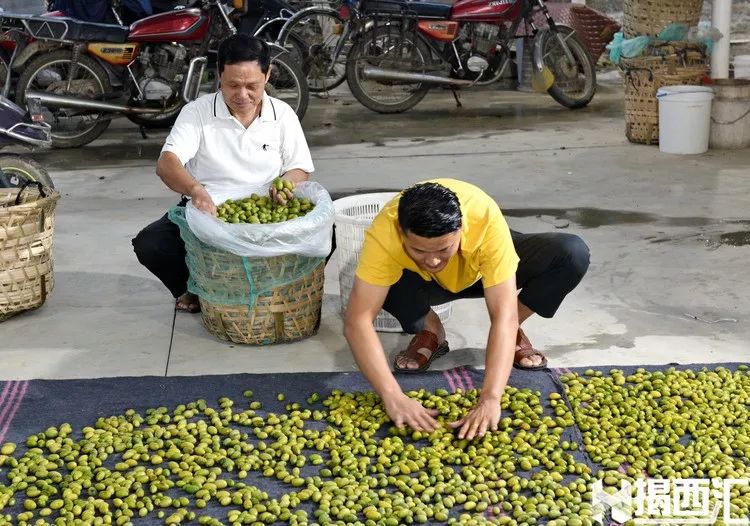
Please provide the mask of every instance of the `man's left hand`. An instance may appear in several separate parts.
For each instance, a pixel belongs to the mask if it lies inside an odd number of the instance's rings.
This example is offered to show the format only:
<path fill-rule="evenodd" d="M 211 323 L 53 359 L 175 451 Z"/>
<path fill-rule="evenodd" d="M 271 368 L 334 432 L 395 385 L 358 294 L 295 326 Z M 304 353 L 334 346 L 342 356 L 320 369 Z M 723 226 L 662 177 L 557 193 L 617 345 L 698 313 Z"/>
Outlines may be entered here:
<path fill-rule="evenodd" d="M 497 399 L 480 399 L 476 406 L 463 418 L 449 424 L 453 428 L 460 428 L 458 436 L 461 440 L 465 438 L 471 440 L 477 437 L 482 438 L 488 430 L 493 431 L 497 431 L 501 413 L 500 401 Z"/>

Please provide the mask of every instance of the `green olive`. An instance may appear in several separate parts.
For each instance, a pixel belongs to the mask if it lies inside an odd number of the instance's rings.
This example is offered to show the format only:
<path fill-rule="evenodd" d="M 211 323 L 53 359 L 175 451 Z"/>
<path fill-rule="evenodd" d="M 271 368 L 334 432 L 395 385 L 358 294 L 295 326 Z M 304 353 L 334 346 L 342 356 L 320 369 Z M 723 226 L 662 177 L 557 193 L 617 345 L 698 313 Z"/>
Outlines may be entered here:
<path fill-rule="evenodd" d="M 258 224 L 264 224 L 282 222 L 304 216 L 315 207 L 308 198 L 298 198 L 293 195 L 294 185 L 292 181 L 277 179 L 270 185 L 285 196 L 286 203 L 273 202 L 268 196 L 261 197 L 254 193 L 249 197 L 236 200 L 229 199 L 217 207 L 217 217 L 220 221 L 237 224 L 241 223 Z"/>

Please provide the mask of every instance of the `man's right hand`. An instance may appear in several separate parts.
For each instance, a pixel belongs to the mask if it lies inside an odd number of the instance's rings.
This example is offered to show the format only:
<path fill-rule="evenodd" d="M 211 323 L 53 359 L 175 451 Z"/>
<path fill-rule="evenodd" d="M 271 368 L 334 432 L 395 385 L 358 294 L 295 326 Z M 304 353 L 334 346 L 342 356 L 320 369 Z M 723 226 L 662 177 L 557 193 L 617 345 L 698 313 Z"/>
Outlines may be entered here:
<path fill-rule="evenodd" d="M 401 428 L 406 425 L 417 431 L 424 431 L 431 432 L 439 428 L 440 424 L 434 418 L 438 413 L 437 409 L 429 410 L 418 401 L 411 398 L 402 393 L 389 398 L 384 399 L 385 410 L 397 428 Z"/>
<path fill-rule="evenodd" d="M 283 177 L 281 178 L 277 178 L 273 180 L 269 188 L 269 195 L 274 202 L 285 207 L 286 203 L 295 197 L 293 191 L 295 187 L 294 182 Z"/>
<path fill-rule="evenodd" d="M 216 207 L 211 197 L 204 187 L 198 184 L 194 186 L 191 190 L 190 196 L 193 204 L 196 208 L 204 212 L 215 216 L 217 213 Z"/>

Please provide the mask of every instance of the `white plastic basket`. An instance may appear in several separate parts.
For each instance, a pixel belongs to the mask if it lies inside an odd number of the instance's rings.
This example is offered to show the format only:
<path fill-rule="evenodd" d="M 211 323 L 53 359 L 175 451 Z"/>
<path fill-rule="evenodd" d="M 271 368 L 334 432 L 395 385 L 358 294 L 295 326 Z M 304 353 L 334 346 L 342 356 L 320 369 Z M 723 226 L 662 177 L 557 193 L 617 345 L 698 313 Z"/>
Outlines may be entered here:
<path fill-rule="evenodd" d="M 394 192 L 355 195 L 333 201 L 335 212 L 334 221 L 335 225 L 336 249 L 338 256 L 340 293 L 343 313 L 346 307 L 353 283 L 360 252 L 364 239 L 364 233 L 384 205 L 398 194 Z M 375 330 L 382 332 L 402 332 L 401 324 L 387 312 L 381 310 L 374 322 Z M 432 308 L 444 324 L 451 315 L 451 303 L 442 304 Z"/>

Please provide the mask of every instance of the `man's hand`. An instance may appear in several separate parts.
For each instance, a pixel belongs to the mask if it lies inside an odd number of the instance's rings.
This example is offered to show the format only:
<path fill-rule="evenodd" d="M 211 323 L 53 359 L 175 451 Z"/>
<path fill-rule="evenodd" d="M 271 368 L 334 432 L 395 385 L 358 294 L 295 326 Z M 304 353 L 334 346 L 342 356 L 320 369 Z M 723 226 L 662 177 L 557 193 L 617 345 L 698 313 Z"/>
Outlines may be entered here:
<path fill-rule="evenodd" d="M 397 428 L 402 428 L 405 424 L 417 431 L 423 431 L 432 432 L 441 426 L 434 418 L 438 413 L 437 409 L 432 410 L 428 410 L 416 400 L 410 398 L 403 393 L 401 393 L 391 398 L 384 399 L 385 410 Z"/>
<path fill-rule="evenodd" d="M 284 188 L 280 190 L 276 188 L 272 185 L 269 191 L 271 197 L 273 201 L 283 206 L 287 204 L 290 200 L 294 198 L 293 190 L 289 188 Z"/>
<path fill-rule="evenodd" d="M 269 187 L 269 193 L 272 200 L 277 203 L 283 206 L 294 197 L 293 191 L 295 187 L 294 182 L 288 179 L 280 178 L 276 178 Z"/>
<path fill-rule="evenodd" d="M 491 322 L 488 340 L 485 367 L 485 375 L 479 400 L 476 406 L 463 418 L 449 425 L 453 428 L 460 428 L 458 438 L 471 440 L 476 437 L 482 437 L 488 430 L 493 431 L 497 430 L 501 412 L 500 402 L 512 367 L 515 350 L 515 340 L 518 329 L 517 291 L 514 277 L 512 276 L 503 282 L 484 289 L 485 298 Z"/>
<path fill-rule="evenodd" d="M 216 207 L 210 195 L 202 185 L 196 183 L 191 190 L 190 195 L 193 205 L 198 209 L 204 212 L 215 216 L 217 212 Z"/>
<path fill-rule="evenodd" d="M 471 440 L 476 437 L 482 438 L 488 430 L 497 431 L 501 413 L 500 401 L 496 399 L 487 398 L 489 399 L 480 399 L 476 406 L 463 418 L 449 424 L 452 428 L 461 428 L 458 435 L 460 439 L 467 439 Z"/>

